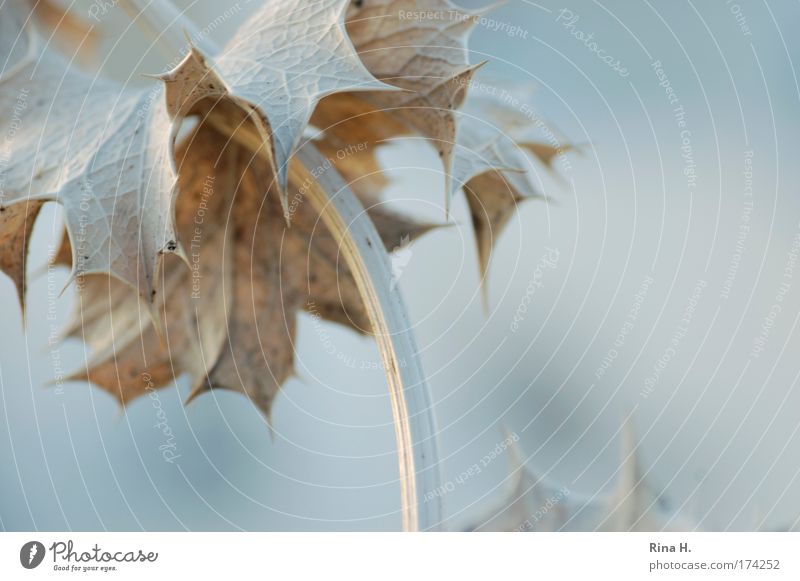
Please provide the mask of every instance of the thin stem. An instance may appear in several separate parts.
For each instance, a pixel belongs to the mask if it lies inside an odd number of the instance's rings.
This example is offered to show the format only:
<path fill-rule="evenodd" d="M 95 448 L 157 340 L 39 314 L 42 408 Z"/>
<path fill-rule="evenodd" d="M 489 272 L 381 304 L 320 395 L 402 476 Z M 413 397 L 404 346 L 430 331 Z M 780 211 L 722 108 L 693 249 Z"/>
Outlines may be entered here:
<path fill-rule="evenodd" d="M 300 150 L 290 166 L 290 174 L 296 174 L 301 183 L 311 183 L 306 194 L 329 230 L 337 240 L 347 263 L 354 276 L 368 311 L 385 370 L 392 404 L 398 450 L 404 530 L 431 530 L 440 527 L 442 507 L 436 491 L 440 482 L 435 420 L 432 403 L 405 307 L 397 289 L 391 285 L 392 275 L 388 256 L 382 241 L 363 206 L 335 171 L 326 171 L 314 181 L 308 168 L 326 167 L 326 159 L 309 143 Z M 417 493 L 425 495 L 421 501 Z"/>
<path fill-rule="evenodd" d="M 312 143 L 307 143 L 291 161 L 289 173 L 301 183 L 312 184 L 306 190 L 306 195 L 341 248 L 342 254 L 354 277 L 367 309 L 386 374 L 392 405 L 398 452 L 403 529 L 407 531 L 440 529 L 442 521 L 442 501 L 437 493 L 440 483 L 435 418 L 432 402 L 405 306 L 397 289 L 393 288 L 389 256 L 371 220 L 357 198 L 332 168 L 313 178 L 309 169 L 329 166 Z M 195 31 L 194 25 L 167 0 L 121 0 L 128 12 L 137 14 L 135 22 L 151 33 L 164 48 L 174 53 L 185 49 L 185 41 L 175 33 L 180 30 Z M 233 137 L 261 155 L 268 155 L 268 150 L 256 133 L 243 127 L 233 131 Z M 203 39 L 208 56 L 218 52 L 209 39 Z M 210 121 L 222 129 L 233 130 L 225 126 L 226 119 L 215 119 L 212 114 Z"/>

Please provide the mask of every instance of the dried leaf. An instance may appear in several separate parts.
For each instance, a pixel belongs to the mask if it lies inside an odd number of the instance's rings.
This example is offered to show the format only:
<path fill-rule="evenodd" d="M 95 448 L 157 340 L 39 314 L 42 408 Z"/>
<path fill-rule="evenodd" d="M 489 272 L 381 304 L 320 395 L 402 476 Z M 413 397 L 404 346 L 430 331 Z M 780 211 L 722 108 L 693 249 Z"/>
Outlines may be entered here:
<path fill-rule="evenodd" d="M 26 129 L 16 134 L 6 172 L 2 208 L 21 200 L 57 201 L 64 205 L 68 231 L 73 242 L 73 279 L 80 274 L 108 273 L 136 288 L 143 299 L 153 302 L 155 281 L 164 253 L 183 253 L 176 241 L 172 212 L 175 178 L 171 150 L 178 121 L 202 100 L 234 102 L 260 129 L 264 142 L 270 144 L 280 185 L 285 182 L 288 158 L 300 139 L 318 99 L 336 91 L 386 88 L 363 67 L 344 30 L 345 0 L 325 0 L 309 5 L 283 0 L 266 4 L 235 36 L 213 66 L 194 48 L 173 71 L 161 76 L 166 85 L 164 99 L 160 91 L 128 92 L 108 81 L 92 79 L 70 68 L 67 61 L 46 48 L 29 50 L 23 58 L 13 43 L 1 46 L 23 69 L 0 78 L 0 99 L 5 102 L 26 101 L 13 111 L 5 109 L 0 121 L 4 128 L 16 123 Z M 24 42 L 34 47 L 41 44 L 31 27 L 24 24 L 25 4 L 3 5 L 4 38 L 23 37 Z M 52 111 L 69 111 L 75 115 L 51 115 Z M 281 71 L 279 83 L 274 71 Z"/>
<path fill-rule="evenodd" d="M 0 101 L 15 104 L 0 112 L 0 125 L 11 135 L 8 159 L 4 169 L 1 208 L 8 211 L 19 205 L 57 201 L 63 205 L 67 229 L 73 242 L 73 280 L 80 274 L 109 273 L 137 289 L 142 297 L 149 300 L 154 289 L 153 282 L 164 254 L 178 251 L 171 217 L 174 177 L 170 159 L 171 126 L 163 105 L 152 101 L 150 93 L 130 93 L 107 81 L 93 79 L 69 67 L 68 62 L 53 52 L 37 48 L 40 42 L 33 31 L 20 23 L 17 33 L 29 43 L 30 49 L 14 71 L 0 78 Z M 9 11 L 13 23 L 17 4 L 1 8 L 4 23 Z M 3 253 L 17 252 L 15 248 L 3 247 Z M 22 273 L 27 255 L 21 255 Z"/>
<path fill-rule="evenodd" d="M 514 485 L 511 492 L 502 504 L 477 521 L 469 530 L 522 532 L 537 531 L 587 530 L 602 531 L 684 531 L 698 529 L 689 519 L 666 509 L 662 497 L 653 491 L 640 468 L 636 448 L 636 440 L 632 424 L 628 423 L 623 428 L 620 470 L 614 489 L 610 494 L 588 497 L 574 493 L 564 486 L 560 488 L 541 479 L 524 466 L 524 459 L 516 443 L 512 443 L 510 450 L 512 472 L 514 476 Z"/>
<path fill-rule="evenodd" d="M 518 532 L 541 531 L 558 531 L 568 519 L 567 499 L 570 490 L 558 487 L 538 477 L 525 467 L 525 462 L 517 442 L 512 439 L 508 450 L 513 482 L 512 488 L 506 501 L 477 521 L 467 530 L 484 532 L 491 531 Z"/>
<path fill-rule="evenodd" d="M 696 530 L 696 526 L 683 516 L 673 514 L 667 509 L 666 502 L 659 493 L 655 491 L 641 468 L 641 462 L 637 449 L 636 437 L 632 421 L 623 426 L 620 470 L 614 490 L 603 502 L 603 509 L 599 515 L 596 530 L 613 531 L 675 531 Z"/>
<path fill-rule="evenodd" d="M 523 142 L 519 145 L 531 152 L 539 161 L 549 169 L 553 170 L 553 163 L 556 157 L 566 151 L 573 149 L 573 146 L 568 144 L 563 146 L 554 146 L 540 142 L 533 141 L 529 142 Z"/>
<path fill-rule="evenodd" d="M 465 107 L 465 113 L 471 113 L 489 121 L 497 131 L 507 136 L 509 140 L 530 153 L 549 170 L 554 170 L 553 165 L 556 158 L 568 152 L 578 149 L 574 144 L 570 143 L 557 131 L 533 111 L 533 107 L 535 88 L 530 84 L 516 83 L 507 79 L 494 79 L 485 81 L 489 86 L 503 87 L 502 90 L 472 93 Z"/>
<path fill-rule="evenodd" d="M 113 392 L 123 403 L 144 392 L 143 382 L 164 385 L 183 372 L 191 375 L 193 395 L 217 386 L 244 391 L 267 414 L 275 394 L 292 371 L 296 311 L 314 307 L 320 315 L 368 333 L 370 324 L 353 278 L 340 258 L 336 242 L 319 223 L 311 205 L 302 203 L 289 214 L 287 192 L 301 192 L 303 185 L 289 183 L 287 167 L 314 111 L 342 123 L 328 128 L 320 143 L 330 154 L 345 147 L 349 154 L 333 162 L 366 200 L 385 184 L 375 157 L 375 143 L 385 137 L 414 132 L 435 141 L 449 172 L 456 134 L 455 109 L 462 104 L 474 68 L 467 64 L 466 39 L 476 20 L 444 0 L 412 2 L 408 7 L 445 9 L 451 20 L 401 17 L 397 4 L 379 0 L 348 4 L 347 0 L 322 0 L 313 3 L 273 0 L 257 11 L 214 58 L 193 47 L 176 68 L 158 77 L 162 82 L 149 91 L 128 91 L 112 82 L 83 75 L 40 40 L 26 21 L 31 7 L 17 3 L 0 7 L 0 55 L 10 63 L 0 81 L 0 99 L 15 105 L 0 112 L 0 125 L 14 135 L 2 176 L 0 207 L 9 217 L 0 221 L 0 267 L 13 277 L 20 294 L 24 294 L 26 244 L 37 209 L 48 200 L 63 204 L 68 240 L 53 260 L 72 266 L 71 280 L 79 280 L 83 303 L 68 334 L 82 337 L 95 353 L 85 377 Z M 462 139 L 479 158 L 456 163 L 457 175 L 480 204 L 484 218 L 474 217 L 482 241 L 508 220 L 507 206 L 497 199 L 500 173 L 514 187 L 513 202 L 525 195 L 506 145 L 498 141 L 470 141 L 470 128 L 465 126 Z M 369 209 L 389 249 L 398 248 L 431 228 L 374 206 Z M 193 114 L 206 121 L 188 137 L 176 158 L 173 144 L 182 119 Z M 351 120 L 350 115 L 374 114 L 381 128 Z M 482 243 L 482 261 L 487 262 L 491 246 Z M 379 78 L 405 90 L 392 92 Z M 288 229 L 283 218 L 291 214 L 294 225 Z M 205 215 L 198 232 L 196 217 Z"/>
<path fill-rule="evenodd" d="M 464 188 L 467 196 L 467 200 L 477 244 L 481 281 L 485 290 L 489 263 L 495 242 L 519 206 L 527 198 L 506 179 L 505 174 L 497 171 L 492 171 L 472 178 Z"/>
<path fill-rule="evenodd" d="M 122 404 L 146 392 L 146 386 L 163 387 L 185 372 L 191 377 L 192 398 L 215 387 L 244 392 L 268 417 L 276 392 L 294 370 L 294 339 L 297 311 L 304 309 L 362 332 L 369 332 L 370 324 L 356 284 L 339 254 L 338 246 L 309 204 L 302 202 L 295 210 L 290 228 L 285 224 L 277 191 L 265 192 L 269 172 L 249 152 L 203 123 L 181 143 L 177 153 L 180 182 L 175 214 L 180 237 L 192 269 L 176 268 L 161 283 L 159 308 L 165 340 L 161 343 L 149 319 L 140 316 L 138 304 L 99 279 L 85 286 L 83 303 L 102 304 L 99 320 L 90 313 L 82 332 L 98 354 L 88 370 L 74 377 L 92 381 L 116 396 Z M 376 207 L 371 210 L 389 248 L 401 239 L 422 234 L 430 228 Z M 300 185 L 290 183 L 290 192 Z"/>
<path fill-rule="evenodd" d="M 153 282 L 164 254 L 178 251 L 170 218 L 174 177 L 169 165 L 167 147 L 155 145 L 162 140 L 168 143 L 169 136 L 158 131 L 153 134 L 135 117 L 138 101 L 129 101 L 122 111 L 113 111 L 124 121 L 111 130 L 109 138 L 96 145 L 87 141 L 79 150 L 77 144 L 83 136 L 67 127 L 59 128 L 57 121 L 50 121 L 54 131 L 47 131 L 44 138 L 50 143 L 34 153 L 38 139 L 21 139 L 14 149 L 14 156 L 27 157 L 35 167 L 14 160 L 8 175 L 11 191 L 6 201 L 12 209 L 15 203 L 58 201 L 64 206 L 67 228 L 77 245 L 72 245 L 74 269 L 71 278 L 94 273 L 108 272 L 136 288 L 143 299 L 150 299 L 155 289 Z M 60 162 L 56 147 L 71 150 L 70 140 L 76 147 L 75 154 Z M 147 177 L 147 181 L 136 180 L 132 173 L 122 174 L 122 166 L 138 170 Z M 34 176 L 29 193 L 24 182 L 26 174 Z M 89 121 L 79 120 L 77 124 L 87 126 Z M 27 116 L 26 121 L 33 123 L 33 119 Z"/>
<path fill-rule="evenodd" d="M 459 118 L 459 139 L 454 167 L 454 176 L 450 196 L 460 187 L 465 191 L 476 238 L 481 279 L 486 300 L 486 284 L 489 264 L 494 244 L 520 204 L 526 199 L 541 198 L 527 173 L 529 164 L 517 145 L 506 135 L 498 130 L 491 120 L 480 118 L 476 112 L 463 112 Z"/>
<path fill-rule="evenodd" d="M 21 306 L 24 313 L 26 283 L 24 258 L 27 254 L 29 241 L 35 220 L 43 204 L 41 201 L 33 201 L 28 204 L 17 204 L 5 209 L 0 209 L 0 248 L 4 248 L 0 255 L 0 269 L 11 277 L 16 289 Z"/>
<path fill-rule="evenodd" d="M 534 138 L 537 131 L 545 130 L 553 136 L 552 130 L 530 109 L 532 89 L 529 85 L 514 86 L 507 83 L 502 90 L 471 93 L 458 117 L 458 145 L 455 150 L 454 177 L 448 194 L 451 198 L 459 188 L 463 188 L 466 194 L 476 238 L 481 278 L 485 301 L 487 273 L 494 245 L 521 202 L 528 199 L 546 199 L 538 192 L 529 172 L 533 167 L 524 152 L 530 152 L 551 171 L 555 157 L 571 149 L 571 145 L 549 145 Z M 487 81 L 487 86 L 497 86 Z"/>
<path fill-rule="evenodd" d="M 298 144 L 319 101 L 327 95 L 348 91 L 384 90 L 391 88 L 375 78 L 363 65 L 345 31 L 344 17 L 349 0 L 321 0 L 306 3 L 293 0 L 270 0 L 246 22 L 216 59 L 216 65 L 231 94 L 264 112 L 270 126 L 280 186 L 286 188 L 289 158 Z"/>
<path fill-rule="evenodd" d="M 193 47 L 176 68 L 159 77 L 164 84 L 149 91 L 128 91 L 109 81 L 85 76 L 43 43 L 29 23 L 30 6 L 20 3 L 2 5 L 0 56 L 9 63 L 0 79 L 0 99 L 13 105 L 0 112 L 0 125 L 13 139 L 3 171 L 0 230 L 0 267 L 13 277 L 19 293 L 23 295 L 27 238 L 37 211 L 46 200 L 63 204 L 68 239 L 54 260 L 71 265 L 71 280 L 79 280 L 83 304 L 68 334 L 83 337 L 95 354 L 85 377 L 105 387 L 124 402 L 144 392 L 143 383 L 162 384 L 184 371 L 192 376 L 193 394 L 215 386 L 245 391 L 266 413 L 279 387 L 292 372 L 295 312 L 306 307 L 308 292 L 298 262 L 306 257 L 320 277 L 316 289 L 329 317 L 345 322 L 329 292 L 339 277 L 346 292 L 337 304 L 354 313 L 351 324 L 364 331 L 368 322 L 351 275 L 330 260 L 337 255 L 331 236 L 310 237 L 301 225 L 317 220 L 309 204 L 300 205 L 297 229 L 285 229 L 282 209 L 288 160 L 301 137 L 318 100 L 337 91 L 382 90 L 388 87 L 367 72 L 346 34 L 344 20 L 347 0 L 324 0 L 310 4 L 276 0 L 266 4 L 238 32 L 214 61 Z M 179 122 L 188 114 L 207 115 L 210 123 L 227 131 L 221 134 L 206 127 L 194 133 L 179 155 L 187 161 L 176 166 L 173 148 Z M 259 141 L 250 149 L 269 148 L 271 164 L 228 139 L 240 124 L 255 128 Z M 209 176 L 215 180 L 214 209 L 204 190 Z M 177 253 L 191 268 L 174 261 L 165 262 L 168 254 Z M 199 233 L 195 218 L 202 212 L 206 217 Z M 176 203 L 178 183 L 187 190 Z M 125 292 L 125 284 L 137 289 L 138 295 Z"/>
<path fill-rule="evenodd" d="M 304 212 L 294 220 L 292 229 L 297 236 L 300 243 L 310 248 L 306 258 L 309 301 L 306 308 L 310 313 L 347 326 L 361 333 L 370 333 L 371 325 L 353 277 L 340 252 L 335 240 L 312 212 Z M 397 251 L 438 226 L 432 224 L 421 223 L 383 207 L 380 203 L 364 198 L 366 209 L 388 251 Z"/>

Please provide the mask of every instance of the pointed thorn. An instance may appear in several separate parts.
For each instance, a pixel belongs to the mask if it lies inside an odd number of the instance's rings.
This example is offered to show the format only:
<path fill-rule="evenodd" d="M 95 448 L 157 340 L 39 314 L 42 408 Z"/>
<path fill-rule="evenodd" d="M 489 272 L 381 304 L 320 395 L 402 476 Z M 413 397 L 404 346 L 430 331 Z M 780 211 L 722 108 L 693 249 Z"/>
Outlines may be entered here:
<path fill-rule="evenodd" d="M 484 317 L 488 317 L 490 310 L 489 298 L 488 293 L 488 283 L 487 276 L 484 274 L 481 281 L 481 289 L 482 305 Z"/>
<path fill-rule="evenodd" d="M 188 406 L 190 404 L 199 396 L 212 390 L 207 380 L 200 383 L 192 389 L 187 397 L 184 401 L 184 406 Z"/>
<path fill-rule="evenodd" d="M 448 188 L 445 192 L 445 225 L 449 225 L 454 224 L 451 220 L 451 215 L 452 201 L 454 197 L 455 193 Z"/>
<path fill-rule="evenodd" d="M 513 436 L 514 435 L 507 424 L 503 423 L 501 426 L 501 430 L 506 440 L 512 440 L 512 443 L 509 448 L 509 455 L 513 465 L 521 468 L 525 463 L 523 460 L 518 441 L 514 441 Z"/>
<path fill-rule="evenodd" d="M 465 72 L 469 71 L 473 73 L 475 72 L 484 66 L 488 63 L 490 59 L 486 59 L 474 65 L 470 65 L 466 68 L 464 72 Z"/>
<path fill-rule="evenodd" d="M 143 300 L 146 309 L 153 325 L 153 329 L 162 345 L 165 343 L 165 335 L 162 321 L 155 303 L 155 288 L 150 294 L 150 296 Z"/>
<path fill-rule="evenodd" d="M 142 77 L 165 82 L 168 82 L 174 79 L 174 76 L 169 71 L 164 73 L 140 73 L 141 78 Z"/>
<path fill-rule="evenodd" d="M 190 270 L 192 267 L 188 256 L 186 253 L 184 246 L 178 241 L 175 249 L 171 253 L 178 257 Z"/>
<path fill-rule="evenodd" d="M 281 203 L 284 210 L 288 210 L 288 183 L 289 179 L 288 174 L 288 166 L 292 159 L 287 159 L 281 166 L 277 168 L 277 176 L 278 193 L 281 198 Z"/>
<path fill-rule="evenodd" d="M 188 31 L 184 26 L 182 29 L 182 31 L 185 39 L 190 49 L 190 53 L 196 50 L 195 44 Z"/>
<path fill-rule="evenodd" d="M 264 416 L 267 424 L 271 445 L 275 445 L 275 430 L 273 424 L 272 412 L 271 407 Z"/>
<path fill-rule="evenodd" d="M 287 228 L 291 228 L 291 221 L 292 217 L 288 201 L 288 195 L 282 192 L 279 192 L 280 201 L 281 205 L 281 209 L 286 223 Z"/>
<path fill-rule="evenodd" d="M 73 268 L 70 273 L 65 282 L 62 288 L 58 294 L 58 298 L 61 298 L 69 286 L 78 279 L 79 275 L 77 269 Z"/>

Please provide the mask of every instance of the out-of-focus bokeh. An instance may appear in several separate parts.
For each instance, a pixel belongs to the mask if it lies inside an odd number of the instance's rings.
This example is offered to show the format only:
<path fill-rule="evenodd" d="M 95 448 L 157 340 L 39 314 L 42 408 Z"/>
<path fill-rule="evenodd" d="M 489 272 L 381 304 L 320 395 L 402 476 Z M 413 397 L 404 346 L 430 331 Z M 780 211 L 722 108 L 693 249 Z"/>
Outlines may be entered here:
<path fill-rule="evenodd" d="M 565 4 L 514 0 L 479 19 L 471 44 L 473 63 L 488 59 L 475 90 L 501 82 L 537 88 L 516 105 L 545 119 L 569 151 L 533 176 L 548 201 L 527 201 L 498 240 L 487 283 L 488 308 L 482 302 L 475 246 L 463 193 L 455 198 L 451 226 L 416 242 L 400 280 L 436 404 L 449 528 L 471 526 L 501 505 L 512 484 L 510 455 L 492 452 L 509 434 L 515 434 L 528 470 L 574 494 L 591 496 L 614 488 L 620 465 L 620 428 L 628 418 L 634 423 L 641 466 L 649 485 L 696 527 L 715 530 L 791 528 L 800 516 L 800 331 L 800 163 L 800 88 L 798 81 L 800 5 L 793 1 L 571 0 Z M 297 344 L 298 377 L 288 382 L 274 407 L 272 434 L 256 408 L 236 393 L 206 394 L 184 408 L 188 386 L 182 381 L 121 410 L 108 394 L 81 383 L 47 386 L 86 362 L 79 343 L 52 344 L 72 312 L 73 288 L 59 295 L 68 272 L 46 269 L 47 258 L 62 233 L 58 209 L 51 207 L 39 221 L 32 245 L 25 331 L 10 280 L 0 279 L 0 529 L 391 530 L 400 526 L 394 434 L 385 382 L 374 343 L 333 324 L 320 327 L 303 315 Z M 98 25 L 103 41 L 96 68 L 122 81 L 144 87 L 143 72 L 159 72 L 168 61 L 111 2 L 82 1 L 73 4 L 74 13 Z M 390 145 L 382 155 L 393 181 L 386 195 L 393 206 L 444 223 L 443 175 L 434 150 L 415 141 Z M 221 44 L 259 1 L 178 3 Z M 177 459 L 166 463 L 160 447 L 173 444 Z M 168 444 L 158 424 L 165 418 L 174 437 Z"/>

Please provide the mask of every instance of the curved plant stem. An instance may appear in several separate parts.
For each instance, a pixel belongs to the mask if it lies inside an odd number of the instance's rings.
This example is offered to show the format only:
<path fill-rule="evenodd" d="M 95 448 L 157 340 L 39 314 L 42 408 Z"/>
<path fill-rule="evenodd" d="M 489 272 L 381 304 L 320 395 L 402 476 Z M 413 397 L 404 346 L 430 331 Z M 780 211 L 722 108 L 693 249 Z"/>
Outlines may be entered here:
<path fill-rule="evenodd" d="M 442 503 L 437 491 L 440 481 L 435 419 L 431 398 L 405 307 L 398 291 L 391 283 L 392 277 L 388 254 L 372 222 L 359 201 L 333 168 L 311 175 L 310 168 L 324 168 L 329 165 L 312 143 L 306 143 L 291 162 L 289 170 L 299 183 L 310 184 L 306 191 L 306 196 L 340 246 L 342 254 L 356 281 L 368 312 L 387 378 L 395 427 L 399 465 L 403 529 L 407 531 L 440 529 L 442 521 Z M 186 42 L 180 31 L 184 31 L 197 43 L 194 25 L 167 0 L 121 0 L 127 12 L 169 52 L 174 53 L 185 49 Z M 267 149 L 258 137 L 244 128 L 218 127 L 233 134 L 234 138 L 261 155 L 267 155 Z M 214 55 L 216 51 L 208 39 L 204 39 L 202 48 Z M 210 122 L 224 126 L 225 119 L 213 119 L 213 114 Z"/>
<path fill-rule="evenodd" d="M 440 496 L 434 493 L 439 485 L 439 472 L 435 422 L 431 399 L 402 297 L 391 283 L 392 275 L 387 253 L 381 239 L 360 202 L 335 171 L 329 170 L 310 182 L 306 195 L 336 240 L 355 279 L 368 311 L 385 370 L 391 398 L 398 450 L 404 530 L 430 530 L 438 527 L 442 521 Z M 297 173 L 301 184 L 311 177 L 309 168 L 325 167 L 326 161 L 312 144 L 308 143 L 300 150 L 290 166 L 290 174 Z"/>

